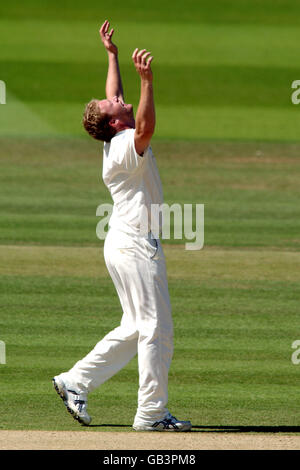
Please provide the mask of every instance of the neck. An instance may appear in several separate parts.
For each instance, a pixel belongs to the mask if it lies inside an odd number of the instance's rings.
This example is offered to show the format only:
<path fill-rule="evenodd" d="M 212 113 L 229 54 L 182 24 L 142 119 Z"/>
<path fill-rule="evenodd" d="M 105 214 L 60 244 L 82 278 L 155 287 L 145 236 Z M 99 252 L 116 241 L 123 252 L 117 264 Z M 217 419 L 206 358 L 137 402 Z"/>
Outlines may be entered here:
<path fill-rule="evenodd" d="M 135 126 L 135 120 L 133 119 L 125 123 L 121 123 L 117 128 L 116 131 L 117 133 L 123 130 L 133 128 L 134 130 Z"/>

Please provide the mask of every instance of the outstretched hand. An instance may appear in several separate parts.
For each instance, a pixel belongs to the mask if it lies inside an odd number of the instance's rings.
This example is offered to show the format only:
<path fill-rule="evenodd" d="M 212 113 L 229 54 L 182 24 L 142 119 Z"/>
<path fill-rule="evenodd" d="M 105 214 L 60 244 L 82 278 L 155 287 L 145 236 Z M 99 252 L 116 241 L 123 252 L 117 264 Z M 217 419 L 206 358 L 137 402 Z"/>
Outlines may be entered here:
<path fill-rule="evenodd" d="M 116 45 L 112 42 L 112 36 L 114 32 L 114 31 L 113 27 L 109 32 L 110 21 L 106 20 L 101 27 L 99 31 L 100 36 L 104 46 L 108 52 L 113 52 L 111 53 L 117 54 L 118 53 L 118 49 Z"/>
<path fill-rule="evenodd" d="M 138 50 L 140 49 L 136 48 L 133 53 L 132 57 L 135 67 L 141 78 L 147 80 L 152 81 L 153 77 L 152 71 L 151 68 L 151 63 L 153 59 L 153 56 L 151 56 L 151 53 L 146 51 L 146 49 Z"/>

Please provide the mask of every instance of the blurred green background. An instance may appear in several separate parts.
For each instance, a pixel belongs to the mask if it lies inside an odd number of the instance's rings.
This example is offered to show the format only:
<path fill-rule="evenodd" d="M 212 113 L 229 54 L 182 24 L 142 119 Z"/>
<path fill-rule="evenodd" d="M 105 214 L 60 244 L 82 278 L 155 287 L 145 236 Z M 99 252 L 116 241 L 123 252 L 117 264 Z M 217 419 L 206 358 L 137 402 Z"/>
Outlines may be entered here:
<path fill-rule="evenodd" d="M 0 5 L 0 37 L 1 49 L 0 76 L 7 84 L 7 107 L 0 112 L 0 135 L 14 134 L 33 135 L 63 135 L 82 136 L 81 117 L 84 105 L 92 97 L 103 97 L 106 72 L 106 58 L 98 34 L 99 26 L 107 17 L 116 30 L 115 38 L 120 50 L 120 60 L 127 100 L 137 105 L 139 89 L 137 76 L 131 61 L 131 55 L 135 47 L 150 49 L 154 56 L 155 90 L 158 121 L 155 137 L 183 139 L 284 140 L 299 140 L 299 109 L 291 104 L 291 82 L 300 77 L 298 53 L 300 16 L 300 4 L 292 0 L 219 0 L 212 3 L 208 1 L 154 1 L 142 4 L 134 0 L 109 2 L 93 1 L 46 1 L 29 0 L 25 2 L 13 1 Z"/>
<path fill-rule="evenodd" d="M 108 18 L 114 27 L 125 91 L 125 100 L 137 106 L 139 97 L 139 80 L 130 58 L 134 47 L 150 49 L 155 58 L 153 62 L 157 123 L 153 144 L 167 203 L 205 204 L 205 248 L 197 252 L 185 252 L 182 240 L 164 240 L 175 329 L 175 353 L 170 372 L 170 411 L 180 418 L 191 419 L 197 431 L 217 430 L 227 432 L 232 425 L 236 430 L 286 432 L 299 431 L 299 368 L 291 362 L 292 343 L 299 338 L 300 152 L 300 108 L 291 102 L 291 83 L 299 78 L 300 3 L 293 0 L 240 0 L 127 2 L 13 0 L 0 5 L 0 79 L 7 83 L 7 104 L 0 106 L 0 339 L 7 345 L 7 365 L 0 365 L 1 415 L 0 429 L 81 429 L 67 414 L 52 389 L 51 377 L 70 367 L 93 347 L 104 334 L 119 324 L 121 312 L 117 296 L 104 264 L 101 241 L 96 238 L 97 205 L 112 201 L 101 180 L 102 146 L 85 134 L 81 122 L 84 106 L 93 97 L 103 98 L 107 67 L 107 59 L 98 35 L 99 26 Z M 88 431 L 129 429 L 135 414 L 138 382 L 136 358 L 127 367 L 91 395 L 89 406 L 95 426 Z"/>

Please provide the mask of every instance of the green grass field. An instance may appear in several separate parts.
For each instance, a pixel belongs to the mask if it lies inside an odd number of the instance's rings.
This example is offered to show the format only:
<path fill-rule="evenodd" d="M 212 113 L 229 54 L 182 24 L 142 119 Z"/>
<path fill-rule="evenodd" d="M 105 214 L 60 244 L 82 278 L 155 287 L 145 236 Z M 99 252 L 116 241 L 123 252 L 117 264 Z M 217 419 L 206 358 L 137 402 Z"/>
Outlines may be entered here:
<path fill-rule="evenodd" d="M 92 96 L 103 96 L 107 58 L 101 47 L 97 31 L 103 20 L 109 17 L 116 28 L 115 38 L 119 46 L 126 100 L 137 105 L 139 85 L 130 57 L 134 47 L 148 47 L 155 56 L 154 63 L 157 128 L 153 145 L 160 171 L 166 203 L 205 203 L 205 246 L 201 251 L 184 251 L 184 241 L 164 240 L 175 329 L 175 351 L 170 373 L 170 409 L 176 416 L 191 419 L 196 430 L 223 430 L 227 427 L 284 430 L 299 425 L 299 367 L 291 362 L 292 342 L 300 338 L 299 318 L 300 174 L 300 109 L 291 103 L 291 82 L 300 78 L 298 62 L 300 6 L 290 0 L 218 0 L 211 8 L 211 2 L 159 2 L 155 0 L 141 8 L 132 0 L 126 3 L 118 1 L 107 7 L 97 1 L 46 1 L 29 0 L 0 6 L 0 36 L 1 40 L 0 79 L 7 83 L 7 105 L 0 105 L 0 196 L 1 218 L 0 243 L 0 339 L 6 343 L 6 364 L 0 364 L 1 402 L 1 429 L 81 430 L 52 390 L 51 376 L 66 370 L 90 350 L 103 335 L 119 324 L 121 313 L 118 299 L 104 264 L 102 242 L 96 238 L 97 206 L 111 200 L 101 180 L 101 146 L 84 135 L 81 122 L 84 105 Z M 90 395 L 89 410 L 95 425 L 85 430 L 130 431 L 137 403 L 137 362 L 135 358 L 126 368 Z"/>

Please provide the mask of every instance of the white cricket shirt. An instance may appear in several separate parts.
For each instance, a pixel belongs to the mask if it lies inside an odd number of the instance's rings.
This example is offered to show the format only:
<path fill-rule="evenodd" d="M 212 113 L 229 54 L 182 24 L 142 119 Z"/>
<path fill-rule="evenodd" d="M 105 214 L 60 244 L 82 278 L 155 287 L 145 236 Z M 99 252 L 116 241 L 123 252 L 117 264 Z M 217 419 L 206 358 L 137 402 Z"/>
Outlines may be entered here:
<path fill-rule="evenodd" d="M 148 231 L 153 227 L 151 219 L 151 205 L 155 204 L 160 206 L 163 202 L 163 194 L 161 182 L 155 158 L 152 152 L 151 146 L 148 146 L 142 157 L 135 151 L 134 137 L 135 129 L 126 129 L 116 134 L 109 143 L 104 142 L 103 159 L 103 180 L 110 193 L 113 200 L 113 211 L 109 223 L 111 227 L 130 234 L 139 235 L 141 227 L 143 228 L 145 211 L 146 210 L 148 225 Z"/>

